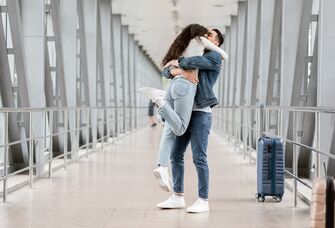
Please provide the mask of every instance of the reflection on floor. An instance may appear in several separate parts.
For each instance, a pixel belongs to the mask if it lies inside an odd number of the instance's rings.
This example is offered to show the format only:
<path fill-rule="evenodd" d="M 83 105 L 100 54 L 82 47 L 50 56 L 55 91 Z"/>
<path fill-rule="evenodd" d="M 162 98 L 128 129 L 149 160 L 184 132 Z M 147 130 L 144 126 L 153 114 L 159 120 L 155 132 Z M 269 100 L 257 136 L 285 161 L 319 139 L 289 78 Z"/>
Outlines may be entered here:
<path fill-rule="evenodd" d="M 78 163 L 70 165 L 66 171 L 62 170 L 55 172 L 52 180 L 42 179 L 36 182 L 33 191 L 27 187 L 9 195 L 7 204 L 0 203 L 0 227 L 58 227 L 115 227 L 119 228 L 130 227 L 152 227 L 157 228 L 170 227 L 225 227 L 229 228 L 236 227 L 274 228 L 281 227 L 308 227 L 309 221 L 309 208 L 303 203 L 299 201 L 299 208 L 292 208 L 292 195 L 288 190 L 281 203 L 257 203 L 254 198 L 256 182 L 255 174 L 256 170 L 255 165 L 250 165 L 217 135 L 211 134 L 208 153 L 210 168 L 210 202 L 211 212 L 202 214 L 187 214 L 184 209 L 178 210 L 159 210 L 155 208 L 156 203 L 166 199 L 170 194 L 161 191 L 153 178 L 152 171 L 154 167 L 162 127 L 143 129 L 119 140 L 116 144 L 105 147 L 105 152 L 99 151 L 88 158 L 84 158 Z M 187 206 L 192 204 L 196 200 L 197 194 L 197 182 L 195 170 L 191 160 L 191 154 L 188 150 L 186 162 L 185 198 Z"/>

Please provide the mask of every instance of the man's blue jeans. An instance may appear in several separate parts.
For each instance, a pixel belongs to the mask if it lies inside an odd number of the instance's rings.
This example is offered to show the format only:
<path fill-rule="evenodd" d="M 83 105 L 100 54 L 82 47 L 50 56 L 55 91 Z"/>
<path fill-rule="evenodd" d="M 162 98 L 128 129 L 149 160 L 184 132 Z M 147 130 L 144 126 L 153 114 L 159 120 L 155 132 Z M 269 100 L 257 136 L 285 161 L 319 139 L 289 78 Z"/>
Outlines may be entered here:
<path fill-rule="evenodd" d="M 188 128 L 184 134 L 184 135 L 176 137 L 176 139 L 172 148 L 170 157 L 172 166 L 173 184 L 174 192 L 179 193 L 184 193 L 184 155 L 189 142 L 191 142 L 191 145 L 193 157 L 193 162 L 196 167 L 197 172 L 198 176 L 198 191 L 199 197 L 204 199 L 208 199 L 209 177 L 209 172 L 207 160 L 207 152 L 208 138 L 210 131 L 212 121 L 212 117 L 211 113 L 202 112 L 198 111 L 193 111 L 190 122 Z"/>

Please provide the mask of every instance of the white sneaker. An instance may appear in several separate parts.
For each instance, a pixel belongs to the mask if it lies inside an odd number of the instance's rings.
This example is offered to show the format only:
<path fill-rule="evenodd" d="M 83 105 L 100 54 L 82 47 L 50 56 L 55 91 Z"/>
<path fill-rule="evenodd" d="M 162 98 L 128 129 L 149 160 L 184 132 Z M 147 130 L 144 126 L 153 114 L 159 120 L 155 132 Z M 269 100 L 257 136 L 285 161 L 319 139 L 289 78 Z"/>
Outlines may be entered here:
<path fill-rule="evenodd" d="M 159 167 L 153 170 L 154 177 L 156 178 L 159 183 L 159 185 L 163 190 L 168 192 L 172 192 L 171 183 L 170 185 L 170 180 L 169 176 L 168 167 L 159 166 Z"/>
<path fill-rule="evenodd" d="M 168 198 L 166 201 L 159 203 L 155 206 L 158 208 L 165 209 L 173 209 L 184 208 L 185 206 L 185 201 L 183 196 L 179 196 L 174 194 Z"/>
<path fill-rule="evenodd" d="M 201 198 L 198 198 L 196 202 L 191 206 L 187 208 L 187 212 L 192 213 L 197 213 L 208 212 L 209 210 L 209 205 L 208 200 L 205 200 Z"/>
<path fill-rule="evenodd" d="M 168 91 L 164 90 L 156 89 L 157 92 L 163 97 L 165 97 L 167 92 Z"/>
<path fill-rule="evenodd" d="M 166 91 L 157 89 L 156 88 L 148 87 L 143 87 L 138 90 L 138 91 L 144 95 L 148 97 L 155 103 L 158 101 L 156 100 L 164 100 L 166 93 Z"/>

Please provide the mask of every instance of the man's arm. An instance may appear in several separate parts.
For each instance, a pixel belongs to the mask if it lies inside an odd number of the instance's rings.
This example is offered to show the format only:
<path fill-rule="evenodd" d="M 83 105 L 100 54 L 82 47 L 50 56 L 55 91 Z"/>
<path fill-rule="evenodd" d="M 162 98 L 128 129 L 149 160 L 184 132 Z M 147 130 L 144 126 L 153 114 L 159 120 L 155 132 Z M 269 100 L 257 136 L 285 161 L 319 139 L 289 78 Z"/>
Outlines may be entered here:
<path fill-rule="evenodd" d="M 197 84 L 199 82 L 198 77 L 195 71 L 194 70 L 188 71 L 190 70 L 183 70 L 179 68 L 175 68 L 171 70 L 171 75 L 173 75 L 173 77 L 180 75 L 181 75 L 186 79 L 190 81 L 195 84 Z"/>
<path fill-rule="evenodd" d="M 218 52 L 210 51 L 201 56 L 196 56 L 190 57 L 184 58 L 186 57 L 181 57 L 179 60 L 179 64 L 180 68 L 187 70 L 195 69 L 210 70 L 218 70 L 221 66 L 222 63 L 221 56 Z"/>
<path fill-rule="evenodd" d="M 190 71 L 179 69 L 181 68 L 171 67 L 165 67 L 162 72 L 162 76 L 166 77 L 167 78 L 172 78 L 176 76 L 181 75 L 188 80 L 195 84 L 199 82 L 197 76 L 194 71 Z"/>

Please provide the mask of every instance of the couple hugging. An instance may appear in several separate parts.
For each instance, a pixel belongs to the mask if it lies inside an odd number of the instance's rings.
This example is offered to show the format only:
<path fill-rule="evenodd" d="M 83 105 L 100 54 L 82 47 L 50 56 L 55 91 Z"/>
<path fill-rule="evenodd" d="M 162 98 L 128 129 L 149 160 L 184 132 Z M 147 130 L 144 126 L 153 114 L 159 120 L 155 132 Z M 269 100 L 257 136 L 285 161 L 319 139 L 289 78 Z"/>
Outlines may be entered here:
<path fill-rule="evenodd" d="M 185 201 L 183 196 L 184 190 L 184 154 L 189 143 L 191 143 L 193 162 L 196 168 L 198 177 L 198 199 L 193 205 L 187 208 L 187 211 L 191 213 L 209 212 L 208 196 L 209 180 L 209 172 L 207 160 L 207 148 L 212 119 L 211 114 L 211 108 L 219 103 L 214 95 L 213 87 L 219 75 L 222 65 L 222 60 L 229 57 L 220 47 L 224 43 L 224 38 L 218 29 L 209 29 L 197 24 L 191 24 L 183 29 L 173 42 L 162 62 L 164 66 L 162 73 L 164 77 L 171 79 L 168 90 L 164 91 L 148 87 L 141 88 L 139 91 L 151 99 L 159 107 L 158 112 L 165 121 L 164 129 L 162 134 L 160 143 L 157 163 L 158 167 L 153 171 L 154 175 L 162 189 L 173 194 L 165 201 L 157 204 L 157 207 L 162 209 L 185 208 Z M 171 163 L 173 184 L 171 186 L 168 168 L 169 160 Z"/>

